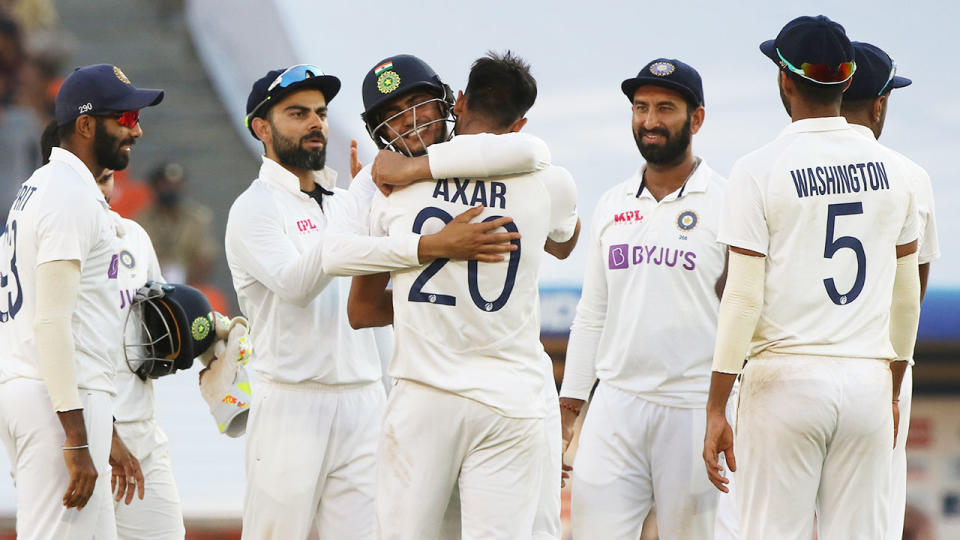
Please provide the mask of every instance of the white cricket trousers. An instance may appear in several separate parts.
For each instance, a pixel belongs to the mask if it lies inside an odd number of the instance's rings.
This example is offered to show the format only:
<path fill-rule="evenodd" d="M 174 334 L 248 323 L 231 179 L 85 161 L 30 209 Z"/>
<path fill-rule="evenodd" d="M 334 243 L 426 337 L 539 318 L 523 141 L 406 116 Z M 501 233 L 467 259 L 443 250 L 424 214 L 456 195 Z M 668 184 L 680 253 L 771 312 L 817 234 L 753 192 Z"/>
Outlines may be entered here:
<path fill-rule="evenodd" d="M 545 376 L 543 394 L 546 410 L 543 426 L 545 440 L 544 449 L 547 453 L 540 461 L 542 469 L 540 491 L 533 527 L 532 540 L 561 540 L 562 530 L 561 511 L 562 433 L 559 398 L 553 373 L 553 363 L 549 356 L 545 355 Z M 453 490 L 439 537 L 445 540 L 461 540 L 461 510 L 458 490 Z"/>
<path fill-rule="evenodd" d="M 906 478 L 907 474 L 906 443 L 908 436 L 912 399 L 912 366 L 908 365 L 905 372 L 901 385 L 899 408 L 900 415 L 897 439 L 892 458 L 888 528 L 884 538 L 888 540 L 901 540 L 903 535 L 904 520 L 906 504 Z"/>
<path fill-rule="evenodd" d="M 718 492 L 708 480 L 702 459 L 705 408 L 687 409 L 658 405 L 601 381 L 591 401 L 581 432 L 573 469 L 571 516 L 574 540 L 613 539 L 636 540 L 654 501 L 656 502 L 659 537 L 664 540 L 712 540 Z"/>
<path fill-rule="evenodd" d="M 45 385 L 42 381 L 25 378 L 15 378 L 0 384 L 0 434 L 9 456 L 17 494 L 16 530 L 19 540 L 112 540 L 117 537 L 110 487 L 111 469 L 109 465 L 109 453 L 112 436 L 113 397 L 105 392 L 80 389 L 80 395 L 89 448 L 98 475 L 92 496 L 82 510 L 64 508 L 61 500 L 69 485 L 69 475 L 64 461 L 63 450 L 65 435 L 52 405 Z"/>
<path fill-rule="evenodd" d="M 117 433 L 128 448 L 139 461 L 145 482 L 144 500 L 135 495 L 129 506 L 122 501 L 114 501 L 118 540 L 183 540 L 185 536 L 182 508 L 169 455 L 168 440 L 155 420 L 116 423 Z"/>
<path fill-rule="evenodd" d="M 406 380 L 398 380 L 390 394 L 384 419 L 377 463 L 377 523 L 378 537 L 385 540 L 433 540 L 439 537 L 443 518 L 453 491 L 458 488 L 461 506 L 461 537 L 465 540 L 518 540 L 531 538 L 534 518 L 538 502 L 545 441 L 542 418 L 509 418 L 476 401 Z"/>
<path fill-rule="evenodd" d="M 813 533 L 816 512 L 819 540 L 873 540 L 882 538 L 886 529 L 893 436 L 891 402 L 892 377 L 888 361 L 882 360 L 799 356 L 764 353 L 748 360 L 742 377 L 734 449 L 738 468 L 736 472 L 736 503 L 739 510 L 740 538 L 744 540 L 809 540 Z"/>
<path fill-rule="evenodd" d="M 374 537 L 376 449 L 385 400 L 384 389 L 379 381 L 354 385 L 323 385 L 316 383 L 287 384 L 271 382 L 257 377 L 247 427 L 246 461 L 247 487 L 244 504 L 242 538 L 246 540 L 305 540 L 314 528 L 322 540 L 368 540 Z"/>

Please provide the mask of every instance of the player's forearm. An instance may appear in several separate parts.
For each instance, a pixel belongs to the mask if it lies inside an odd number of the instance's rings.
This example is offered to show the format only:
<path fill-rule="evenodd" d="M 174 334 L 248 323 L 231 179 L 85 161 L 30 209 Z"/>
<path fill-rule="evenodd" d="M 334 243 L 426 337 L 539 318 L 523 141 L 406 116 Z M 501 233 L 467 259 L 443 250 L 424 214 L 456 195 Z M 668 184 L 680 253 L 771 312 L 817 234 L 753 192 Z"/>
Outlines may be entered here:
<path fill-rule="evenodd" d="M 469 135 L 460 135 L 450 141 L 429 146 L 428 151 L 430 172 L 432 178 L 469 177 L 483 177 L 522 173 L 540 170 L 550 165 L 551 159 L 549 149 L 541 139 L 524 133 L 495 134 L 481 133 Z"/>
<path fill-rule="evenodd" d="M 57 415 L 65 434 L 64 447 L 81 447 L 88 444 L 87 435 L 82 409 L 74 409 L 67 411 L 58 411 Z"/>
<path fill-rule="evenodd" d="M 907 361 L 894 361 L 890 363 L 890 367 L 892 374 L 893 391 L 892 398 L 895 402 L 899 400 L 902 382 L 908 363 Z"/>
<path fill-rule="evenodd" d="M 55 411 L 68 411 L 82 408 L 77 385 L 72 319 L 78 293 L 80 274 L 79 261 L 51 261 L 38 266 L 36 270 L 36 308 L 33 325 L 39 372 L 46 386 Z"/>
<path fill-rule="evenodd" d="M 914 252 L 897 259 L 897 264 L 892 297 L 890 321 L 890 340 L 896 355 L 896 360 L 906 361 L 912 357 L 919 323 L 920 305 L 920 282 L 917 267 L 917 254 Z"/>
<path fill-rule="evenodd" d="M 389 274 L 373 274 L 375 275 L 353 277 L 348 301 L 348 319 L 352 328 L 356 329 L 385 326 L 393 323 L 393 313 L 392 294 L 390 290 L 385 288 L 390 278 Z"/>
<path fill-rule="evenodd" d="M 328 233 L 324 239 L 322 263 L 324 272 L 334 276 L 358 276 L 412 268 L 421 264 L 422 236 L 413 233 L 381 237 L 336 233 Z"/>
<path fill-rule="evenodd" d="M 741 371 L 758 321 L 763 303 L 763 294 L 765 274 L 765 259 L 733 252 L 729 257 L 729 272 L 719 310 L 712 371 L 735 375 Z"/>
<path fill-rule="evenodd" d="M 561 398 L 572 398 L 586 401 L 596 380 L 596 372 L 595 361 L 601 337 L 602 331 L 575 326 L 571 329 L 564 369 L 564 374 L 560 394 Z"/>
<path fill-rule="evenodd" d="M 724 415 L 728 400 L 737 376 L 736 374 L 718 372 L 714 371 L 711 376 L 711 381 L 709 390 L 707 407 L 706 409 L 708 414 L 717 414 Z"/>
<path fill-rule="evenodd" d="M 545 251 L 560 260 L 566 259 L 576 246 L 581 228 L 581 223 L 578 218 L 574 233 L 571 238 L 564 242 L 558 242 L 548 238 L 545 244 L 544 249 Z"/>

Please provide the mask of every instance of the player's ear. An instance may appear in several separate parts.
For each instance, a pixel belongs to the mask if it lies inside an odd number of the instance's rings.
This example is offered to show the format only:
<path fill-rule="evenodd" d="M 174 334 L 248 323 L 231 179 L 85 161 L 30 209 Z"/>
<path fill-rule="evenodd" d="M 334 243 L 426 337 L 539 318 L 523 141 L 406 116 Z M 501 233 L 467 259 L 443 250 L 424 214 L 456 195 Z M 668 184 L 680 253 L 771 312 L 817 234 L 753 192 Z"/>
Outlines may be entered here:
<path fill-rule="evenodd" d="M 691 114 L 690 121 L 690 134 L 693 135 L 697 133 L 702 126 L 705 118 L 705 108 L 701 105 L 696 108 Z"/>
<path fill-rule="evenodd" d="M 256 117 L 251 120 L 251 126 L 258 139 L 268 146 L 272 140 L 272 133 L 269 127 L 269 123 L 264 118 Z"/>
<path fill-rule="evenodd" d="M 458 94 L 453 109 L 454 115 L 459 116 L 465 111 L 466 107 L 466 101 L 467 99 L 462 90 L 457 92 Z"/>
<path fill-rule="evenodd" d="M 507 132 L 517 132 L 521 131 L 526 124 L 528 119 L 524 117 L 513 122 L 508 128 Z"/>
<path fill-rule="evenodd" d="M 78 137 L 86 139 L 93 139 L 95 134 L 97 121 L 95 117 L 90 115 L 81 115 L 76 119 L 74 133 Z"/>

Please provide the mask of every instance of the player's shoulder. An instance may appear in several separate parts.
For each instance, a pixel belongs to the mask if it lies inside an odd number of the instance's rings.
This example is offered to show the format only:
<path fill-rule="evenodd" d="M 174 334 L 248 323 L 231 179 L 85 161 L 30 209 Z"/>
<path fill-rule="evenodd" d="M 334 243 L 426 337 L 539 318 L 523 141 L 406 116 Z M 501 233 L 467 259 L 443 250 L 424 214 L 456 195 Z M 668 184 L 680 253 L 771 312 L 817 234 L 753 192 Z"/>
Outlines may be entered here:
<path fill-rule="evenodd" d="M 131 238 L 135 238 L 139 241 L 145 238 L 149 240 L 149 236 L 145 229 L 135 220 L 123 217 L 114 211 L 110 211 L 120 228 L 121 227 L 125 234 Z"/>
<path fill-rule="evenodd" d="M 234 201 L 229 209 L 226 227 L 228 237 L 233 229 L 253 227 L 262 221 L 280 217 L 281 211 L 277 206 L 276 199 L 279 189 L 260 179 L 255 179 Z"/>
<path fill-rule="evenodd" d="M 533 174 L 542 180 L 541 181 L 548 185 L 575 185 L 575 181 L 573 176 L 566 168 L 556 165 L 551 164 L 538 171 L 535 171 Z"/>

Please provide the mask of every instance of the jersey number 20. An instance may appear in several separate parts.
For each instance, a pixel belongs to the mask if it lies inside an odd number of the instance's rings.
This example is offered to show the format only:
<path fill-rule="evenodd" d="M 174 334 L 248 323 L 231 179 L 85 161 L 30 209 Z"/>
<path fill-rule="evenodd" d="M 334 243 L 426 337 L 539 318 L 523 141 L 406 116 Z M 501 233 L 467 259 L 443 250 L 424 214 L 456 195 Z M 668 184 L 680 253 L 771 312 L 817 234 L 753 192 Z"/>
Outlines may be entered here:
<path fill-rule="evenodd" d="M 823 282 L 829 297 L 836 305 L 845 305 L 855 300 L 862 291 L 865 281 L 866 259 L 864 248 L 859 239 L 851 236 L 842 236 L 838 238 L 834 238 L 835 223 L 838 216 L 854 215 L 863 214 L 862 202 L 830 204 L 828 208 L 824 254 L 824 258 L 831 259 L 840 249 L 850 249 L 856 254 L 857 264 L 857 274 L 852 288 L 844 295 L 838 292 L 833 278 L 824 279 Z"/>
<path fill-rule="evenodd" d="M 515 282 L 520 260 L 521 249 L 520 240 L 513 240 L 511 243 L 517 246 L 517 250 L 510 253 L 506 278 L 501 294 L 495 300 L 488 300 L 484 298 L 479 289 L 478 277 L 479 261 L 468 261 L 468 286 L 473 302 L 479 309 L 489 312 L 497 311 L 505 306 L 512 292 Z M 424 269 L 414 282 L 408 294 L 408 302 L 425 302 L 442 305 L 456 306 L 456 296 L 437 293 L 426 293 L 422 290 L 425 285 L 449 260 L 444 258 L 435 260 Z M 425 207 L 416 217 L 412 229 L 414 233 L 421 233 L 424 224 L 428 219 L 436 218 L 447 224 L 454 218 L 444 210 L 434 207 Z M 519 232 L 514 223 L 508 223 L 503 227 L 510 232 Z M 489 216 L 483 222 L 487 222 L 497 219 L 503 216 Z"/>

